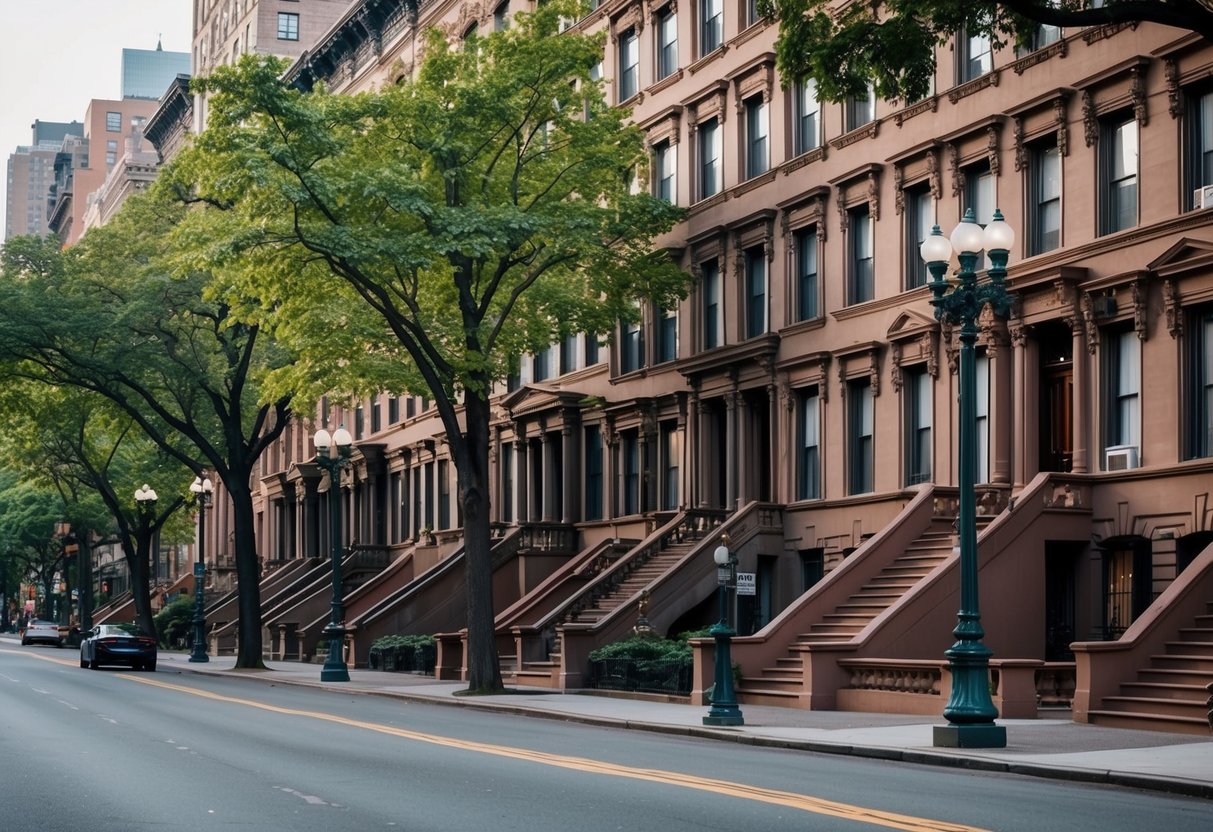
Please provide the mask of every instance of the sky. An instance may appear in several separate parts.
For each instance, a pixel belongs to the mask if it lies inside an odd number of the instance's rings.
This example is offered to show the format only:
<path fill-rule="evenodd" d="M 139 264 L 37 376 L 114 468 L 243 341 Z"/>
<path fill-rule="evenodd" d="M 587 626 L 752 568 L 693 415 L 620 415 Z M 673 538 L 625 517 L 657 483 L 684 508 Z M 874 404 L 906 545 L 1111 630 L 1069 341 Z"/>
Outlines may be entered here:
<path fill-rule="evenodd" d="M 56 122 L 82 121 L 90 99 L 118 99 L 121 89 L 121 52 L 122 48 L 155 49 L 158 37 L 166 51 L 191 52 L 192 0 L 59 0 L 35 2 L 28 0 L 0 0 L 0 158 L 5 164 L 18 145 L 30 145 L 34 119 Z M 6 177 L 0 175 L 0 218 L 6 206 Z"/>

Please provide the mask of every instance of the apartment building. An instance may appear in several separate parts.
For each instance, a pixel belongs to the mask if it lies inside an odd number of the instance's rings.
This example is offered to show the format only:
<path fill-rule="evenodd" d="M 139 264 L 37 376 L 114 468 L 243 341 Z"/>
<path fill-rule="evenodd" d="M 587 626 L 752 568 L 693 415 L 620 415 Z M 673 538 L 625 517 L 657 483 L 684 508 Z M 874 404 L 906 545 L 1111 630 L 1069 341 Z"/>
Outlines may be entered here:
<path fill-rule="evenodd" d="M 984 619 L 1004 716 L 1055 701 L 1073 704 L 1076 718 L 1187 729 L 1204 723 L 1190 690 L 1213 672 L 1202 643 L 1213 590 L 1213 116 L 1213 51 L 1195 35 L 1154 25 L 1038 31 L 1031 49 L 994 48 L 982 38 L 962 37 L 940 49 L 933 94 L 912 103 L 861 97 L 839 104 L 818 101 L 812 84 L 779 77 L 772 49 L 777 32 L 746 4 L 613 1 L 597 7 L 572 28 L 609 33 L 601 70 L 611 101 L 630 108 L 652 147 L 651 189 L 688 210 L 686 220 L 662 241 L 694 278 L 690 296 L 675 309 L 652 308 L 605 340 L 575 336 L 521 362 L 496 402 L 492 512 L 504 541 L 518 531 L 511 553 L 531 554 L 501 605 L 502 661 L 515 679 L 569 686 L 587 683 L 586 650 L 628 631 L 640 613 L 661 633 L 712 620 L 713 549 L 725 531 L 755 594 L 736 599 L 741 700 L 807 707 L 940 711 L 959 592 L 951 528 L 957 505 L 957 332 L 934 318 L 918 246 L 935 224 L 949 231 L 970 208 L 984 225 L 999 208 L 1017 233 L 1006 283 L 1016 300 L 1008 321 L 982 317 L 978 362 L 980 560 Z M 425 399 L 376 397 L 346 411 L 324 405 L 316 420 L 350 428 L 356 449 L 352 475 L 340 483 L 346 543 L 385 554 L 393 565 L 346 597 L 358 659 L 372 636 L 392 630 L 457 632 L 411 584 L 460 554 L 454 470 Z M 411 70 L 418 29 L 438 25 L 453 39 L 502 27 L 527 4 L 422 3 L 415 22 L 402 2 L 358 2 L 286 77 L 300 88 L 366 89 Z M 267 568 L 323 554 L 330 484 L 312 460 L 308 424 L 293 425 L 263 461 L 258 514 Z M 319 628 L 298 616 L 266 618 L 267 642 L 277 655 L 308 655 Z M 542 580 L 570 568 L 583 583 L 532 620 L 519 617 Z M 444 639 L 439 673 L 459 674 L 458 632 Z M 629 582 L 635 558 L 665 565 L 647 584 Z M 1178 716 L 1150 703 L 1164 697 L 1185 701 Z M 1026 699 L 1005 687 L 1026 677 Z M 1154 664 L 1161 651 L 1188 658 Z"/>
<path fill-rule="evenodd" d="M 79 122 L 60 123 L 35 120 L 31 126 L 32 138 L 30 145 L 20 146 L 9 156 L 7 167 L 7 180 L 5 238 L 30 234 L 42 236 L 49 231 L 47 218 L 51 207 L 50 196 L 55 181 L 54 174 L 56 158 L 68 136 L 82 134 L 83 128 Z"/>

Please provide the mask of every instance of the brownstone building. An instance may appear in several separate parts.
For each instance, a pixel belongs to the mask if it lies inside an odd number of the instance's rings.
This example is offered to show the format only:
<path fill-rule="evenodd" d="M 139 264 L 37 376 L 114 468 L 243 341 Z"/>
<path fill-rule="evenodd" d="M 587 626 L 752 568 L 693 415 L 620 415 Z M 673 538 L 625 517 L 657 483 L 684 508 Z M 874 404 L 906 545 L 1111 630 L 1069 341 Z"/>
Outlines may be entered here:
<path fill-rule="evenodd" d="M 610 100 L 629 107 L 650 138 L 652 192 L 688 208 L 687 220 L 662 242 L 694 277 L 692 295 L 675 309 L 652 309 L 605 341 L 578 336 L 520 361 L 519 373 L 499 392 L 494 438 L 499 648 L 508 677 L 520 683 L 578 687 L 591 683 L 587 651 L 630 633 L 642 611 L 657 632 L 674 633 L 712 621 L 713 551 L 725 533 L 755 594 L 736 599 L 741 702 L 939 713 L 950 685 L 945 659 L 958 604 L 956 513 L 956 332 L 935 320 L 917 247 L 935 223 L 949 231 L 969 208 L 984 225 L 998 207 L 1016 231 L 1007 284 L 1017 300 L 1008 321 L 983 318 L 978 363 L 980 578 L 996 700 L 1005 716 L 1034 714 L 1039 705 L 1072 703 L 1076 718 L 1204 731 L 1203 686 L 1213 675 L 1213 183 L 1213 49 L 1192 34 L 1153 25 L 1067 30 L 1042 27 L 1031 50 L 998 49 L 966 36 L 939 50 L 933 94 L 919 101 L 818 102 L 812 85 L 779 77 L 772 50 L 776 31 L 744 3 L 613 0 L 572 26 L 609 32 L 602 68 Z M 392 632 L 440 633 L 439 674 L 461 673 L 461 549 L 453 467 L 425 399 L 376 397 L 347 412 L 325 406 L 317 417 L 354 434 L 356 463 L 339 485 L 351 557 L 344 602 L 359 662 L 375 637 Z M 328 611 L 321 576 L 331 485 L 313 461 L 309 425 L 298 424 L 262 462 L 259 543 L 276 599 L 265 610 L 266 647 L 277 657 L 312 656 Z M 338 91 L 371 88 L 411 69 L 419 28 L 438 25 L 453 39 L 502 27 L 525 3 L 422 2 L 417 22 L 399 1 L 358 1 L 287 77 L 303 89 L 321 79 Z M 212 641 L 224 649 L 236 624 L 216 610 Z"/>

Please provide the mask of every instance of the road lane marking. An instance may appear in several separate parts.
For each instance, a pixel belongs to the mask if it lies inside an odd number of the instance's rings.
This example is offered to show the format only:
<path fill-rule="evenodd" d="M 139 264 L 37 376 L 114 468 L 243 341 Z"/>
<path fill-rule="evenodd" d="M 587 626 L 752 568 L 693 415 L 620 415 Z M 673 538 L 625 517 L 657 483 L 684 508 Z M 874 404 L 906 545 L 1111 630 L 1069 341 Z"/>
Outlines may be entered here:
<path fill-rule="evenodd" d="M 121 678 L 147 685 L 225 703 L 240 705 L 283 715 L 300 717 L 358 728 L 423 743 L 583 772 L 652 782 L 749 800 L 822 815 L 836 817 L 907 832 L 982 832 L 979 828 L 868 808 L 790 792 L 662 770 L 633 767 L 582 758 L 440 736 L 318 712 L 282 707 L 130 674 L 116 674 Z"/>

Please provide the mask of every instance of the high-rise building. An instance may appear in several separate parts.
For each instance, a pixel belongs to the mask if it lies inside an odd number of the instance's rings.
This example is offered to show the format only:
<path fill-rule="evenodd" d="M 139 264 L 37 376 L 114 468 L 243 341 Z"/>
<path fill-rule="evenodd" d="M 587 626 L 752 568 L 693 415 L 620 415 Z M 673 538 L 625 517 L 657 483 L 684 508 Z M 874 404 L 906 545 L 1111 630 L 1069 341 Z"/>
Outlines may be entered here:
<path fill-rule="evenodd" d="M 126 48 L 122 49 L 121 80 L 121 98 L 142 98 L 159 100 L 165 91 L 178 74 L 188 74 L 190 70 L 190 53 L 165 51 L 159 42 L 155 50 Z"/>
<path fill-rule="evenodd" d="M 65 137 L 72 134 L 81 135 L 83 127 L 80 122 L 63 123 L 35 120 L 32 126 L 32 141 L 30 145 L 18 147 L 8 158 L 5 230 L 4 239 L 29 234 L 41 236 L 49 232 L 50 199 L 55 179 L 55 161 L 63 146 Z"/>

